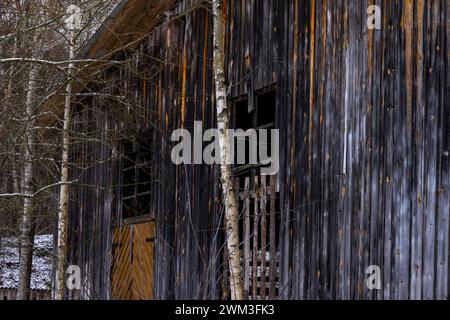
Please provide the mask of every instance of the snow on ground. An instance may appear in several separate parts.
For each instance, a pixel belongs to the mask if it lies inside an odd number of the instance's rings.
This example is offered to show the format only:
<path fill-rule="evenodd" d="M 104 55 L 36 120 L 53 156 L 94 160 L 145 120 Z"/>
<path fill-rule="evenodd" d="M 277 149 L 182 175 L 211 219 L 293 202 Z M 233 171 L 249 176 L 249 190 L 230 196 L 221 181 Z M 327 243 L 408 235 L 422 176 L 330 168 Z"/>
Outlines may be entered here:
<path fill-rule="evenodd" d="M 51 286 L 52 270 L 53 235 L 42 235 L 35 237 L 33 255 L 31 285 L 31 289 L 36 290 L 49 290 Z M 17 238 L 2 238 L 0 241 L 0 287 L 5 288 L 17 288 L 18 284 L 19 257 L 18 242 Z"/>

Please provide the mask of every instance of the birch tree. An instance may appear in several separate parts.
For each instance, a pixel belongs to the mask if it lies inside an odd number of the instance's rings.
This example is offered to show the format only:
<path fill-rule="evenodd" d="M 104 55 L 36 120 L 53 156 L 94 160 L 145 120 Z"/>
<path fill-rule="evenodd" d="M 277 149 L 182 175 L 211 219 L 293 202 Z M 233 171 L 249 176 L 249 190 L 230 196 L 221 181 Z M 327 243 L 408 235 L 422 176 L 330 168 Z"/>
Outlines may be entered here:
<path fill-rule="evenodd" d="M 17 299 L 29 299 L 33 247 L 33 225 L 37 215 L 42 215 L 45 209 L 54 221 L 57 210 L 59 240 L 57 249 L 59 270 L 58 277 L 64 279 L 64 265 L 67 254 L 66 238 L 68 201 L 69 177 L 70 112 L 71 80 L 74 75 L 75 64 L 81 67 L 95 61 L 86 59 L 74 60 L 75 49 L 72 37 L 69 59 L 67 59 L 67 40 L 63 35 L 63 28 L 61 20 L 65 15 L 64 5 L 66 1 L 61 2 L 50 0 L 33 1 L 27 0 L 0 3 L 0 74 L 7 75 L 8 83 L 0 83 L 0 117 L 6 121 L 0 120 L 0 131 L 6 137 L 0 140 L 0 164 L 7 163 L 8 167 L 2 166 L 1 178 L 5 177 L 0 193 L 0 219 L 8 225 L 2 228 L 0 236 L 6 234 L 19 238 L 20 253 L 18 294 Z M 100 0 L 79 3 L 88 19 L 78 34 L 81 46 L 85 43 L 118 0 Z M 68 83 L 65 94 L 66 106 L 64 116 L 55 114 L 55 123 L 48 127 L 41 128 L 38 120 L 44 112 L 41 108 L 43 102 L 52 95 L 58 95 L 58 90 L 64 83 Z M 62 299 L 63 280 L 60 280 L 56 298 Z M 20 216 L 20 227 L 14 223 L 16 216 Z M 59 199 L 61 203 L 58 208 L 52 204 Z M 58 142 L 58 134 L 48 134 L 62 132 L 62 137 Z M 47 232 L 53 232 L 51 225 L 47 225 Z M 10 211 L 18 214 L 10 218 Z M 13 188 L 7 186 L 11 183 L 5 179 L 11 180 Z M 57 197 L 59 188 L 61 197 Z M 2 219 L 7 218 L 7 223 Z"/>
<path fill-rule="evenodd" d="M 69 191 L 69 156 L 70 136 L 69 132 L 71 124 L 71 113 L 72 77 L 74 65 L 71 61 L 68 68 L 68 83 L 66 88 L 66 92 L 64 112 L 63 139 L 62 146 L 61 180 L 60 195 L 58 213 L 58 242 L 57 255 L 56 278 L 56 291 L 55 300 L 61 300 L 64 298 L 65 282 L 65 264 L 67 253 L 67 234 Z M 67 10 L 73 10 L 72 15 L 67 22 L 68 29 L 70 30 L 69 57 L 69 62 L 75 58 L 75 48 L 76 30 L 80 28 L 81 20 L 80 14 L 78 7 L 72 6 Z"/>
<path fill-rule="evenodd" d="M 23 203 L 23 212 L 21 225 L 20 248 L 19 280 L 17 296 L 17 300 L 28 300 L 30 292 L 32 257 L 33 245 L 32 222 L 32 216 L 33 200 L 31 197 L 25 197 Z M 25 195 L 30 196 L 33 192 L 33 175 L 34 171 L 33 162 L 33 151 L 35 143 L 35 136 L 34 103 L 38 70 L 36 65 L 32 64 L 30 69 L 25 106 L 26 110 L 26 128 L 24 140 L 25 154 L 25 164 L 23 182 L 23 191 Z M 24 27 L 28 26 L 28 15 L 30 7 L 30 2 L 28 1 L 24 4 L 26 7 L 19 20 L 25 20 Z M 37 49 L 35 45 L 31 55 L 32 59 L 37 59 Z M 38 36 L 38 32 L 33 32 L 33 44 L 37 44 Z"/>
<path fill-rule="evenodd" d="M 29 300 L 29 293 L 31 277 L 32 249 L 33 249 L 32 240 L 32 217 L 33 197 L 25 197 L 24 199 L 22 223 L 21 226 L 20 251 L 19 284 L 17 296 L 17 300 Z M 24 191 L 25 195 L 30 196 L 33 194 L 33 152 L 35 141 L 34 119 L 34 96 L 36 88 L 37 69 L 37 65 L 32 65 L 29 78 L 28 85 L 26 103 L 26 114 L 28 118 L 25 139 L 25 153 L 24 186 Z"/>
<path fill-rule="evenodd" d="M 227 130 L 230 126 L 230 119 L 227 98 L 227 92 L 225 76 L 224 49 L 224 36 L 225 28 L 223 18 L 223 5 L 222 0 L 212 0 L 214 28 L 213 35 L 214 54 L 213 52 L 213 65 L 215 84 L 215 92 L 217 115 L 217 123 L 219 131 L 220 156 L 221 162 L 220 168 L 222 189 L 225 206 L 225 217 L 227 241 L 227 245 L 229 256 L 230 284 L 231 298 L 234 300 L 243 300 L 243 288 L 241 262 L 240 260 L 238 222 L 238 207 L 231 165 L 229 160 L 232 154 L 231 145 L 227 135 Z"/>

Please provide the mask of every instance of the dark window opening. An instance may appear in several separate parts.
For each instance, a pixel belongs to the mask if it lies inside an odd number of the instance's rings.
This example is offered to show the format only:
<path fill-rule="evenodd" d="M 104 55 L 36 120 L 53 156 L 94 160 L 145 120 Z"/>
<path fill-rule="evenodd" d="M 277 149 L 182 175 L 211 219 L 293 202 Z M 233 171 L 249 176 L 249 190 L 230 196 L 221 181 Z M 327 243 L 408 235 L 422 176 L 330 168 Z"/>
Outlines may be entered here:
<path fill-rule="evenodd" d="M 122 165 L 122 218 L 125 219 L 150 214 L 150 202 L 149 198 L 151 191 L 151 187 L 153 174 L 152 155 L 151 145 L 152 137 L 151 133 L 145 133 L 137 136 L 133 139 L 123 143 Z"/>
<path fill-rule="evenodd" d="M 248 106 L 247 99 L 243 101 L 237 102 L 235 105 L 235 123 L 234 128 L 236 129 L 240 129 L 247 130 L 255 127 L 254 118 L 254 112 L 248 112 Z"/>
<path fill-rule="evenodd" d="M 241 251 L 243 264 L 243 269 L 250 267 L 246 274 L 248 275 L 247 287 L 245 287 L 245 298 L 250 299 L 270 298 L 279 297 L 279 254 L 280 206 L 277 176 L 261 176 L 261 168 L 266 165 L 260 163 L 260 148 L 267 148 L 266 156 L 272 157 L 272 150 L 270 129 L 276 129 L 276 91 L 267 91 L 255 97 L 255 109 L 249 113 L 247 100 L 241 100 L 235 103 L 232 116 L 233 128 L 242 130 L 255 129 L 258 137 L 257 163 L 251 165 L 249 155 L 249 138 L 245 137 L 246 141 L 245 149 L 246 155 L 245 164 L 237 164 L 237 147 L 235 139 L 235 163 L 233 170 L 236 180 L 236 185 L 239 201 L 239 236 L 242 242 Z M 267 145 L 262 144 L 259 130 L 267 129 Z M 252 286 L 256 278 L 256 288 Z"/>
<path fill-rule="evenodd" d="M 237 176 L 247 173 L 251 176 L 250 154 L 249 156 L 250 146 L 249 144 L 250 140 L 248 137 L 241 137 L 239 138 L 235 138 L 234 153 L 234 162 L 235 164 L 234 169 Z M 255 128 L 255 112 L 248 112 L 248 105 L 246 100 L 235 103 L 234 129 L 240 129 L 244 131 Z M 245 158 L 244 163 L 238 163 L 238 142 L 245 143 Z"/>
<path fill-rule="evenodd" d="M 276 109 L 276 98 L 275 93 L 276 92 L 272 91 L 267 93 L 259 95 L 257 98 L 257 122 L 256 124 L 258 128 L 275 129 Z"/>
<path fill-rule="evenodd" d="M 233 127 L 235 130 L 240 129 L 244 131 L 251 129 L 255 129 L 257 137 L 256 164 L 250 161 L 250 137 L 235 138 L 235 160 L 233 169 L 235 176 L 242 177 L 250 177 L 253 184 L 254 177 L 260 174 L 262 166 L 266 166 L 260 156 L 260 151 L 264 151 L 263 153 L 269 157 L 272 157 L 271 133 L 271 129 L 276 129 L 276 91 L 268 91 L 256 96 L 256 106 L 254 110 L 250 112 L 248 110 L 248 100 L 241 100 L 234 103 L 234 110 L 232 118 Z M 239 163 L 237 151 L 238 145 L 238 139 L 245 139 L 245 163 Z M 262 143 L 260 130 L 266 129 L 267 137 L 266 144 Z M 260 150 L 260 148 L 265 148 L 268 150 Z"/>

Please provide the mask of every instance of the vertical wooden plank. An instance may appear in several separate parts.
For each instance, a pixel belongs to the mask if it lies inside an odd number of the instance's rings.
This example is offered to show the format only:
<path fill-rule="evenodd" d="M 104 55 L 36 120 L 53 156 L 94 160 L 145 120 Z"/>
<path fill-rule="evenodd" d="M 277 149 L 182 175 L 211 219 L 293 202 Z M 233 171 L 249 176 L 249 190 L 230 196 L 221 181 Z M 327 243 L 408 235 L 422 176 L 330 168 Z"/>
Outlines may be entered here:
<path fill-rule="evenodd" d="M 276 233 L 276 212 L 275 214 L 276 206 L 276 177 L 271 175 L 270 180 L 270 221 L 269 226 L 270 232 L 269 239 L 269 253 L 270 258 L 269 265 L 269 299 L 272 300 L 276 298 L 275 278 L 277 269 L 277 262 Z"/>
<path fill-rule="evenodd" d="M 405 87 L 405 90 L 396 90 L 396 100 L 398 104 L 405 107 L 398 108 L 397 120 L 398 134 L 398 147 L 401 151 L 397 153 L 404 155 L 396 162 L 401 162 L 396 167 L 400 181 L 400 191 L 398 205 L 398 243 L 400 250 L 400 254 L 398 260 L 398 289 L 398 297 L 403 300 L 409 298 L 410 260 L 410 242 L 411 204 L 413 200 L 410 175 L 412 171 L 413 156 L 411 147 L 413 138 L 412 127 L 412 99 L 411 95 L 412 85 L 412 61 L 411 57 L 412 51 L 412 22 L 413 16 L 412 1 L 405 1 L 402 6 L 398 5 L 395 7 L 397 18 L 396 24 L 398 29 L 396 42 L 404 42 L 404 46 L 399 46 L 396 55 L 396 59 L 395 66 L 401 66 L 400 72 L 395 72 L 397 88 Z"/>
<path fill-rule="evenodd" d="M 425 172 L 426 178 L 424 182 L 426 190 L 424 197 L 425 204 L 424 227 L 423 285 L 422 299 L 435 299 L 436 267 L 436 240 L 437 196 L 437 150 L 438 134 L 437 129 L 438 125 L 437 121 L 438 117 L 438 100 L 436 96 L 438 88 L 437 80 L 435 80 L 436 52 L 436 41 L 438 24 L 438 1 L 427 4 L 426 11 L 425 53 L 426 65 L 425 81 L 427 92 L 425 99 L 426 112 L 425 117 Z"/>
<path fill-rule="evenodd" d="M 259 249 L 258 242 L 259 217 L 259 185 L 258 187 L 259 177 L 255 176 L 254 182 L 253 195 L 254 205 L 253 228 L 253 242 L 252 265 L 252 299 L 257 301 L 258 291 L 257 293 L 258 281 L 257 277 L 258 269 L 258 264 L 259 260 L 258 258 L 259 254 L 258 253 Z"/>
<path fill-rule="evenodd" d="M 393 262 L 392 258 L 394 249 L 392 244 L 393 240 L 392 221 L 393 204 L 392 203 L 393 192 L 392 185 L 392 178 L 393 150 L 394 144 L 392 134 L 393 123 L 389 97 L 390 91 L 389 83 L 386 76 L 389 62 L 390 42 L 390 33 L 388 23 L 389 16 L 386 13 L 383 17 L 381 41 L 382 41 L 382 56 L 381 69 L 383 73 L 380 76 L 381 96 L 381 104 L 384 118 L 381 124 L 383 128 L 381 132 L 385 151 L 384 156 L 383 175 L 381 180 L 383 183 L 384 210 L 383 214 L 384 222 L 384 260 L 383 273 L 384 284 L 383 288 L 384 292 L 384 299 L 391 299 L 393 291 L 393 284 L 396 280 L 392 278 Z M 388 9 L 388 1 L 384 0 L 383 3 Z"/>
<path fill-rule="evenodd" d="M 267 241 L 267 212 L 266 208 L 267 202 L 267 193 L 266 176 L 262 174 L 261 179 L 261 193 L 260 197 L 261 201 L 261 244 L 260 272 L 261 276 L 260 285 L 260 296 L 261 300 L 266 300 L 266 261 L 267 261 L 266 257 L 267 247 L 266 249 Z"/>
<path fill-rule="evenodd" d="M 439 61 L 437 70 L 440 96 L 439 99 L 440 112 L 439 116 L 440 120 L 440 124 L 438 161 L 439 165 L 438 204 L 438 233 L 437 240 L 438 244 L 437 253 L 436 292 L 436 299 L 448 300 L 449 296 L 449 257 L 450 227 L 450 136 L 450 109 L 448 105 L 448 98 L 442 95 L 443 92 L 448 92 L 450 81 L 450 73 L 445 71 L 449 68 L 449 59 L 445 56 L 449 54 L 444 50 L 439 49 L 437 53 L 439 57 Z M 445 18 L 449 18 L 450 9 L 448 2 L 440 2 L 441 23 L 445 24 Z M 445 47 L 445 43 L 450 44 L 450 33 L 443 32 L 437 42 L 439 48 Z"/>
<path fill-rule="evenodd" d="M 244 232 L 244 240 L 243 238 L 244 244 L 244 286 L 245 296 L 247 300 L 249 298 L 250 276 L 251 272 L 250 267 L 250 251 L 251 251 L 250 247 L 251 243 L 250 224 L 250 178 L 245 176 L 244 189 L 243 200 L 244 220 L 243 224 Z"/>

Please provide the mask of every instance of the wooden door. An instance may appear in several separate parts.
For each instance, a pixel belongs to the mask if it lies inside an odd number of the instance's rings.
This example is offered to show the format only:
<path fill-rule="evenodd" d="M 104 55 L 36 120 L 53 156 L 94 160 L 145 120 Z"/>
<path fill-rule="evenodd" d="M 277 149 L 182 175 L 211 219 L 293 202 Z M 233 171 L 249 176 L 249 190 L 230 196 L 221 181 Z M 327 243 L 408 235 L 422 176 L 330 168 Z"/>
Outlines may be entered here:
<path fill-rule="evenodd" d="M 113 243 L 113 260 L 112 283 L 112 298 L 115 300 L 151 300 L 153 297 L 153 275 L 155 224 L 154 222 L 146 222 L 144 223 L 126 225 L 115 229 Z"/>

